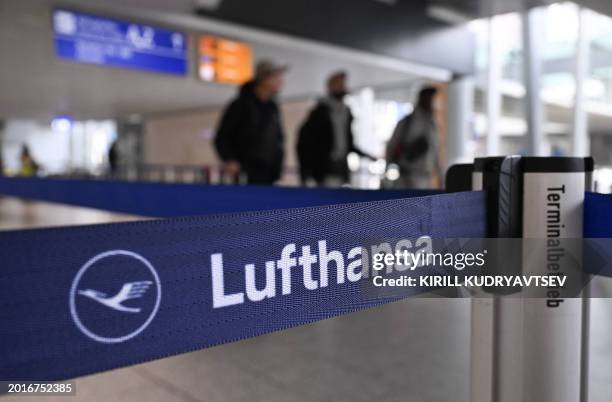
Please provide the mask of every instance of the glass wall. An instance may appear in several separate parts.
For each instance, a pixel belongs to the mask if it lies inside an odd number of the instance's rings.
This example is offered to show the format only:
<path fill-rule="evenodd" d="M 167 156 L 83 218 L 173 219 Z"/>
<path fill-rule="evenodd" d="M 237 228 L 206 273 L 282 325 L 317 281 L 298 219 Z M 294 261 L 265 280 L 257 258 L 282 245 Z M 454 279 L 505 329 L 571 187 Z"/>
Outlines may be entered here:
<path fill-rule="evenodd" d="M 581 81 L 591 151 L 600 165 L 612 165 L 612 150 L 608 151 L 612 124 L 612 18 L 584 9 L 572 2 L 563 2 L 540 8 L 542 20 L 538 29 L 541 34 L 537 51 L 541 70 L 539 100 L 543 107 L 543 148 L 548 155 L 571 155 L 576 100 L 577 66 L 580 62 L 586 62 L 588 67 L 586 77 Z M 525 64 L 523 15 L 518 12 L 470 22 L 470 27 L 477 37 L 476 65 L 477 69 L 476 80 L 474 146 L 475 156 L 487 155 L 487 136 L 493 134 L 499 137 L 499 154 L 521 153 L 527 154 L 526 90 L 524 78 Z M 491 96 L 498 96 L 498 116 L 493 125 L 489 126 L 489 116 L 496 116 L 495 99 L 491 102 Z M 579 52 L 580 37 L 586 42 L 586 51 Z"/>
<path fill-rule="evenodd" d="M 20 155 L 23 147 L 27 146 L 39 167 L 39 175 L 63 175 L 67 174 L 98 175 L 106 172 L 108 164 L 108 151 L 116 136 L 116 124 L 113 120 L 95 121 L 72 121 L 67 118 L 62 118 L 47 122 L 24 119 L 13 119 L 6 122 L 3 132 L 2 159 L 7 175 L 18 174 L 21 167 Z"/>

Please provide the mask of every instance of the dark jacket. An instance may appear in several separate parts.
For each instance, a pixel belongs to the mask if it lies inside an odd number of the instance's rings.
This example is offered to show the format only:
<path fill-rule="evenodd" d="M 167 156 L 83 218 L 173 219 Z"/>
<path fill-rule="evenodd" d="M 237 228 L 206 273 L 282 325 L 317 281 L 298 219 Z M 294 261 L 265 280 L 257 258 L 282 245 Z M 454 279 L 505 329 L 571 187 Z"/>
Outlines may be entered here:
<path fill-rule="evenodd" d="M 319 101 L 302 125 L 299 131 L 298 138 L 297 150 L 300 167 L 300 173 L 302 181 L 312 178 L 319 183 L 323 182 L 325 177 L 332 174 L 342 176 L 347 181 L 349 174 L 346 158 L 340 161 L 333 161 L 332 156 L 335 139 L 329 106 L 323 101 Z M 353 118 L 349 111 L 349 116 L 346 127 L 346 145 L 347 153 L 354 152 L 364 156 L 369 156 L 354 146 L 352 129 L 351 129 Z"/>
<path fill-rule="evenodd" d="M 278 106 L 273 100 L 263 101 L 256 97 L 253 90 L 254 84 L 250 82 L 241 87 L 238 97 L 229 104 L 224 112 L 216 133 L 215 144 L 219 156 L 225 161 L 233 160 L 239 162 L 249 178 L 249 182 L 272 183 L 280 178 L 284 154 L 283 149 L 283 134 Z"/>
<path fill-rule="evenodd" d="M 118 169 L 119 157 L 118 145 L 118 141 L 114 141 L 109 149 L 108 154 L 108 158 L 110 170 L 111 175 L 112 174 L 117 173 Z"/>

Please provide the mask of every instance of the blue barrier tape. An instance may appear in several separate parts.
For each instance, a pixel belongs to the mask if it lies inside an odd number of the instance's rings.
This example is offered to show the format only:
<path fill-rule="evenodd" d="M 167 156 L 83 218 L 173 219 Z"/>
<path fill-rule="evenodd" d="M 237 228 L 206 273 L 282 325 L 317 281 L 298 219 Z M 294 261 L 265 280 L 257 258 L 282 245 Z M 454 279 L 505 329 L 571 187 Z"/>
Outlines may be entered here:
<path fill-rule="evenodd" d="M 332 204 L 340 205 L 132 223 L 0 233 L 0 365 L 0 380 L 57 380 L 88 374 L 246 338 L 394 301 L 401 297 L 375 297 L 361 292 L 357 248 L 369 244 L 427 235 L 434 237 L 484 237 L 486 216 L 484 193 L 465 193 L 402 199 L 435 192 L 374 191 L 190 185 L 0 178 L 0 193 L 4 194 L 150 216 L 161 217 Z M 612 238 L 612 195 L 585 194 L 584 237 Z M 390 200 L 355 204 L 350 201 Z M 328 258 L 325 270 L 319 263 Z M 340 258 L 344 269 L 336 267 Z"/>
<path fill-rule="evenodd" d="M 583 235 L 584 238 L 612 238 L 612 195 L 587 192 L 585 195 Z"/>
<path fill-rule="evenodd" d="M 360 274 L 366 245 L 429 236 L 435 238 L 484 237 L 486 224 L 485 195 L 481 191 L 329 206 L 227 214 L 91 226 L 0 232 L 0 380 L 60 380 L 138 363 L 263 334 L 394 301 L 397 297 L 380 298 L 361 293 Z M 137 212 L 154 216 L 159 211 Z"/>
<path fill-rule="evenodd" d="M 585 197 L 583 229 L 583 236 L 585 239 L 583 246 L 584 254 L 583 265 L 585 272 L 595 275 L 612 277 L 612 249 L 610 241 L 612 237 L 612 194 L 586 193 Z"/>
<path fill-rule="evenodd" d="M 215 213 L 250 211 L 317 206 L 356 202 L 362 202 L 423 196 L 444 193 L 437 190 L 386 191 L 341 189 L 273 187 L 269 186 L 239 186 L 175 184 L 139 182 L 53 179 L 21 178 L 0 178 L 0 194 L 32 199 L 75 205 L 151 217 L 171 217 L 201 215 Z"/>

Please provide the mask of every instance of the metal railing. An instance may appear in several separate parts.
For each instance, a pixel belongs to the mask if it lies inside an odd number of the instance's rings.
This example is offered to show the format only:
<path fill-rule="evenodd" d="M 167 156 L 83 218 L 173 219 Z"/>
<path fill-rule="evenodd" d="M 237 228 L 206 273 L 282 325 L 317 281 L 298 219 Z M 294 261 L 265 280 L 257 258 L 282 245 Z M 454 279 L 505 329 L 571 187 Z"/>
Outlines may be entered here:
<path fill-rule="evenodd" d="M 204 184 L 221 183 L 228 179 L 231 182 L 236 180 L 236 178 L 226 178 L 220 166 L 177 165 L 161 164 L 140 164 L 136 165 L 119 165 L 116 170 L 108 173 L 106 177 L 118 180 L 135 181 L 148 181 L 178 183 L 200 183 Z"/>
<path fill-rule="evenodd" d="M 118 166 L 114 171 L 108 171 L 97 175 L 86 171 L 73 171 L 69 173 L 58 175 L 52 177 L 87 179 L 96 180 L 96 179 L 174 183 L 197 184 L 247 184 L 245 174 L 240 174 L 232 176 L 224 172 L 221 165 L 184 165 L 162 164 L 126 164 Z M 350 186 L 356 188 L 379 188 L 383 175 L 369 170 L 361 165 L 357 170 L 351 172 Z M 301 186 L 299 168 L 290 166 L 284 166 L 282 177 L 278 184 L 286 186 Z"/>

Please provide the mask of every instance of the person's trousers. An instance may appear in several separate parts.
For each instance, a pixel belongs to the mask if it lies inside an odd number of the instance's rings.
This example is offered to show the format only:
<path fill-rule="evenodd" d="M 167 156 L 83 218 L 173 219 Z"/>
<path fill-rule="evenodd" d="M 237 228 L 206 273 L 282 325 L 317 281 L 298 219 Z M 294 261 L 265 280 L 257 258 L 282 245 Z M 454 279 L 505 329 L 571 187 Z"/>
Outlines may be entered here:
<path fill-rule="evenodd" d="M 265 185 L 272 185 L 281 177 L 277 169 L 262 167 L 260 167 L 256 169 L 250 169 L 246 172 L 248 184 Z"/>

